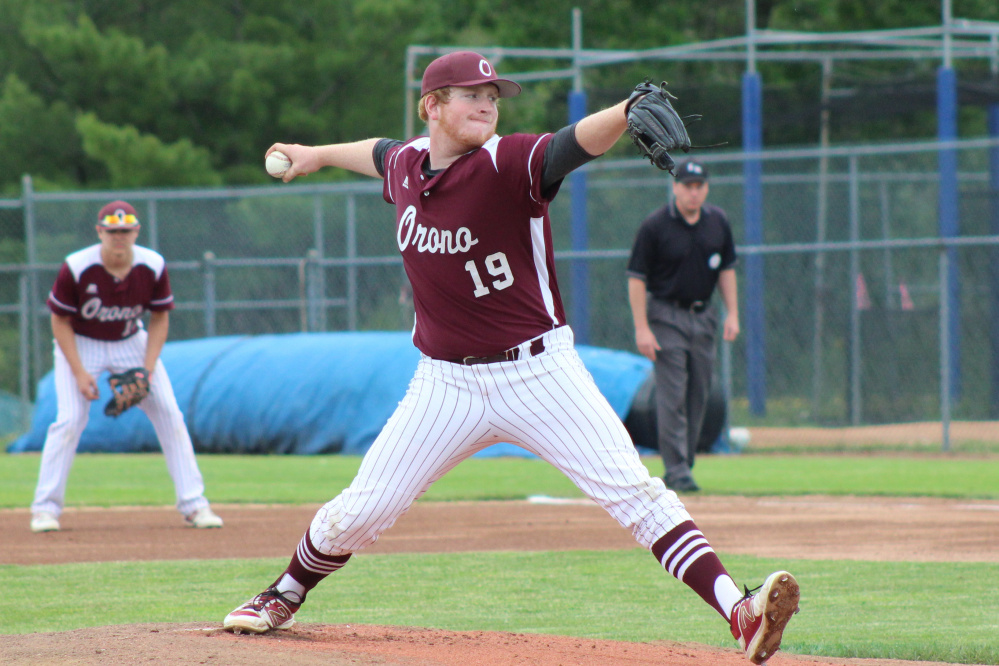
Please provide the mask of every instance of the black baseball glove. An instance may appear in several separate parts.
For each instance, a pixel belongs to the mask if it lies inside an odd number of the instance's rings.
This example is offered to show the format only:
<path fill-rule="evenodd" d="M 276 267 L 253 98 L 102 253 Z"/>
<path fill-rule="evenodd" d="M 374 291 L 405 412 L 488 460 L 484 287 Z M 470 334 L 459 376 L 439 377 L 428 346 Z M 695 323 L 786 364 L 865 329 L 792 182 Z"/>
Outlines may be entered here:
<path fill-rule="evenodd" d="M 143 400 L 149 393 L 149 374 L 145 368 L 137 367 L 110 376 L 109 381 L 112 391 L 112 397 L 105 406 L 104 411 L 105 416 L 116 417 Z"/>
<path fill-rule="evenodd" d="M 669 153 L 678 149 L 688 153 L 691 144 L 682 119 L 669 101 L 676 98 L 666 90 L 666 83 L 657 86 L 647 80 L 634 88 L 626 105 L 627 131 L 640 150 L 655 166 L 672 174 L 675 164 Z"/>

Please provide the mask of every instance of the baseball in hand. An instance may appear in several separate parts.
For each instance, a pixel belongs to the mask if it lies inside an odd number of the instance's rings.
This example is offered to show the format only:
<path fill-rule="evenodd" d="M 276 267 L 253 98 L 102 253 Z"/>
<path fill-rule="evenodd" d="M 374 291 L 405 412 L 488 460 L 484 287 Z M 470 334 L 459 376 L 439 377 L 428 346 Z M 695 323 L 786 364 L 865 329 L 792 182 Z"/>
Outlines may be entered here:
<path fill-rule="evenodd" d="M 279 151 L 274 151 L 267 156 L 265 162 L 266 171 L 272 176 L 276 178 L 282 178 L 291 166 L 291 161 L 286 155 Z"/>

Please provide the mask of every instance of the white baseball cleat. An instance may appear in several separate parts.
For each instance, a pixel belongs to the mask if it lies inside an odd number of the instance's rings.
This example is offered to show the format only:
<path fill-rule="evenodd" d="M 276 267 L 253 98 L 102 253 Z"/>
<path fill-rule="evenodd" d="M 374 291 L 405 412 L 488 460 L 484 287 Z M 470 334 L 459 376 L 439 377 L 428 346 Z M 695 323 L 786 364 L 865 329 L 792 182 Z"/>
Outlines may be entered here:
<path fill-rule="evenodd" d="M 210 507 L 205 506 L 186 516 L 185 519 L 187 523 L 193 527 L 201 529 L 210 528 L 220 528 L 224 525 L 222 519 L 213 512 Z"/>
<path fill-rule="evenodd" d="M 761 587 L 751 593 L 747 588 L 745 597 L 735 605 L 731 619 L 731 631 L 749 660 L 755 664 L 762 665 L 779 649 L 784 628 L 793 615 L 799 611 L 800 588 L 797 582 L 791 574 L 785 571 L 779 571 L 770 575 Z"/>
<path fill-rule="evenodd" d="M 31 531 L 36 533 L 56 531 L 60 531 L 60 524 L 57 517 L 53 513 L 47 512 L 40 512 L 33 514 L 30 525 Z"/>
<path fill-rule="evenodd" d="M 223 625 L 224 629 L 238 634 L 243 632 L 254 633 L 263 633 L 273 629 L 287 629 L 295 625 L 294 614 L 302 605 L 294 603 L 275 588 L 271 587 L 228 614 L 225 619 Z"/>

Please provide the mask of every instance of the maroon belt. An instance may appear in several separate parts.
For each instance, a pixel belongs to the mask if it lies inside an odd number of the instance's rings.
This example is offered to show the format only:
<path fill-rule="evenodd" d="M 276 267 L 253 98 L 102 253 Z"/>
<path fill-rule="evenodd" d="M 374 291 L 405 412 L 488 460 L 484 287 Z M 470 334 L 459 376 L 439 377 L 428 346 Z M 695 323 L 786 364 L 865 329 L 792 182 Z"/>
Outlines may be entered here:
<path fill-rule="evenodd" d="M 500 353 L 489 356 L 478 357 L 468 356 L 458 359 L 451 360 L 450 362 L 465 365 L 488 364 L 492 363 L 518 360 L 520 357 L 520 348 L 516 347 Z M 545 351 L 544 339 L 538 338 L 531 342 L 530 349 L 531 356 L 537 356 Z"/>

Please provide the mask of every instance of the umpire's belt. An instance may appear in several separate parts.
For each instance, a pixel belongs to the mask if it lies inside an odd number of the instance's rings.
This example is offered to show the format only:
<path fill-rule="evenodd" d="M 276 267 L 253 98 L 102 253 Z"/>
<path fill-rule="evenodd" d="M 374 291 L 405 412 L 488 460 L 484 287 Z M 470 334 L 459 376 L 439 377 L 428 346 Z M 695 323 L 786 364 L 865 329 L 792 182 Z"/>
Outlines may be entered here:
<path fill-rule="evenodd" d="M 450 361 L 450 362 L 465 365 L 487 364 L 508 361 L 515 361 L 519 359 L 521 355 L 520 347 L 518 346 L 497 354 L 489 356 L 479 357 L 468 356 Z M 531 341 L 530 348 L 530 357 L 537 356 L 545 351 L 545 345 L 543 339 L 539 337 Z"/>
<path fill-rule="evenodd" d="M 690 312 L 699 313 L 704 312 L 707 308 L 709 304 L 705 301 L 697 300 L 693 301 L 677 300 L 666 300 L 665 302 L 677 308 L 690 311 Z"/>

